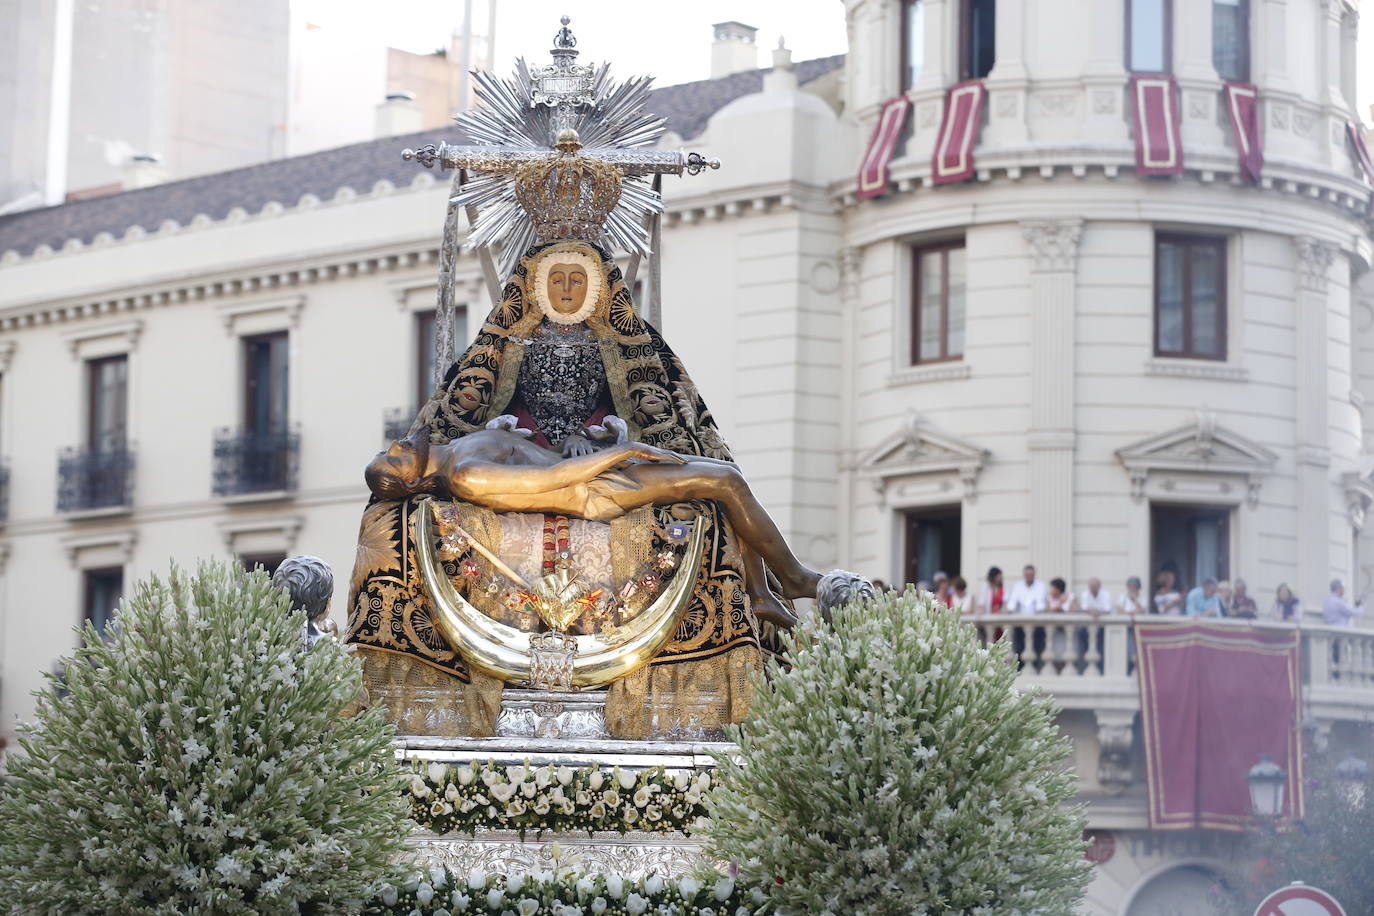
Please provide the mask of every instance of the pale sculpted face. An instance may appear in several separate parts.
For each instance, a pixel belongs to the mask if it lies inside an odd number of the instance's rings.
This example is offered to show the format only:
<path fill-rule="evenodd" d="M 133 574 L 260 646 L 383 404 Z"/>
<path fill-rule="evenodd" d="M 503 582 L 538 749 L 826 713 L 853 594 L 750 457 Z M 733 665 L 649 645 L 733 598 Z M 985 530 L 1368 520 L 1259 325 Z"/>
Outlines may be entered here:
<path fill-rule="evenodd" d="M 551 307 L 561 314 L 574 314 L 584 305 L 588 284 L 586 270 L 581 266 L 556 262 L 549 270 L 548 281 L 548 293 Z"/>

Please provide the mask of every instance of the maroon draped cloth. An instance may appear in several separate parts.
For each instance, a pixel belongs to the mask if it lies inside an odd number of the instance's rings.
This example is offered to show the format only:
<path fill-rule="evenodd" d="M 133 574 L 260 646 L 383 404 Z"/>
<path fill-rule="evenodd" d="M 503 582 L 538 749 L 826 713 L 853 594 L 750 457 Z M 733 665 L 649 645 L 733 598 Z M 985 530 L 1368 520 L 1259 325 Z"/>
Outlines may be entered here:
<path fill-rule="evenodd" d="M 951 86 L 947 92 L 943 115 L 932 158 L 932 184 L 960 182 L 974 176 L 973 152 L 978 136 L 986 90 L 981 80 L 970 80 Z"/>
<path fill-rule="evenodd" d="M 1300 695 L 1299 638 L 1297 630 L 1208 624 L 1159 622 L 1136 624 L 1142 734 L 1147 766 L 1150 830 L 1207 829 L 1241 831 L 1253 815 L 1246 773 L 1266 753 L 1288 773 L 1283 816 L 1302 817 L 1303 810 L 1301 732 L 1298 721 Z"/>
<path fill-rule="evenodd" d="M 1254 85 L 1238 82 L 1225 82 L 1224 87 L 1224 96 L 1236 146 L 1241 176 L 1253 185 L 1259 183 L 1263 167 L 1262 138 L 1259 127 L 1257 89 Z"/>
<path fill-rule="evenodd" d="M 889 180 L 889 166 L 908 116 L 911 105 L 908 96 L 900 95 L 885 102 L 881 109 L 877 123 L 862 160 L 857 180 L 857 198 L 864 199 L 881 196 L 887 192 Z"/>
<path fill-rule="evenodd" d="M 1131 90 L 1134 102 L 1134 136 L 1136 151 L 1137 173 L 1147 175 L 1175 175 L 1184 171 L 1177 84 L 1172 76 L 1160 74 L 1134 76 L 1131 80 Z"/>

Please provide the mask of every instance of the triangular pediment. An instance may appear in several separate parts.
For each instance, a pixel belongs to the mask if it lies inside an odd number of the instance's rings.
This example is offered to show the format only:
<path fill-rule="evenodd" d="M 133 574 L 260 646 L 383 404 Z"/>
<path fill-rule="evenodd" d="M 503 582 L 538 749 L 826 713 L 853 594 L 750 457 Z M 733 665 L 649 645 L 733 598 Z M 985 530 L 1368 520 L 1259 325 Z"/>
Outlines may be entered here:
<path fill-rule="evenodd" d="M 1261 445 L 1219 425 L 1208 415 L 1201 413 L 1195 422 L 1138 442 L 1117 451 L 1117 455 L 1124 467 L 1133 472 L 1164 471 L 1241 474 L 1253 476 L 1266 474 L 1277 461 L 1277 455 Z"/>
<path fill-rule="evenodd" d="M 987 451 L 969 442 L 934 430 L 918 416 L 912 414 L 900 429 L 895 431 L 866 453 L 857 464 L 858 471 L 865 476 L 882 478 L 943 471 L 959 471 L 964 478 L 976 474 L 987 460 Z"/>

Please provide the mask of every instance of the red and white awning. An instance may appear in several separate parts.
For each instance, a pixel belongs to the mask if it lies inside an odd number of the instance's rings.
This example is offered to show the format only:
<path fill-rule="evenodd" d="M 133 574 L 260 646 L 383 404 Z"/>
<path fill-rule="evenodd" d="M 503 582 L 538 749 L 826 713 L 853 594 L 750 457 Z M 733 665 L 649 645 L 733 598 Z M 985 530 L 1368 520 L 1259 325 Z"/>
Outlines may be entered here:
<path fill-rule="evenodd" d="M 1147 175 L 1175 175 L 1184 171 L 1176 81 L 1171 75 L 1135 75 L 1130 82 L 1134 105 L 1134 126 L 1137 172 Z"/>
<path fill-rule="evenodd" d="M 943 116 L 935 146 L 932 163 L 932 181 L 935 185 L 967 180 L 974 175 L 973 150 L 976 144 L 986 90 L 981 80 L 971 80 L 951 86 L 946 97 Z"/>
<path fill-rule="evenodd" d="M 862 160 L 857 181 L 857 198 L 864 199 L 881 196 L 888 190 L 889 166 L 911 107 L 910 100 L 903 94 L 885 102 L 880 112 L 878 121 Z"/>

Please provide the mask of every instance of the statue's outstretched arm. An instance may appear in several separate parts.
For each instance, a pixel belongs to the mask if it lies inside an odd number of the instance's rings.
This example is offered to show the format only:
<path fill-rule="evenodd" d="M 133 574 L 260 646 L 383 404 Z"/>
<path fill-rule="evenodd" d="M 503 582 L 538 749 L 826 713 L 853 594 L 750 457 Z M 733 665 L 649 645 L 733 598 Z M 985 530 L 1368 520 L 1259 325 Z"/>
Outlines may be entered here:
<path fill-rule="evenodd" d="M 543 493 L 586 482 L 630 459 L 683 464 L 685 459 L 672 453 L 641 443 L 628 443 L 580 457 L 566 459 L 548 467 L 512 466 L 475 459 L 459 460 L 447 474 L 450 491 L 455 497 L 480 504 L 484 496 L 499 494 L 534 494 Z"/>

